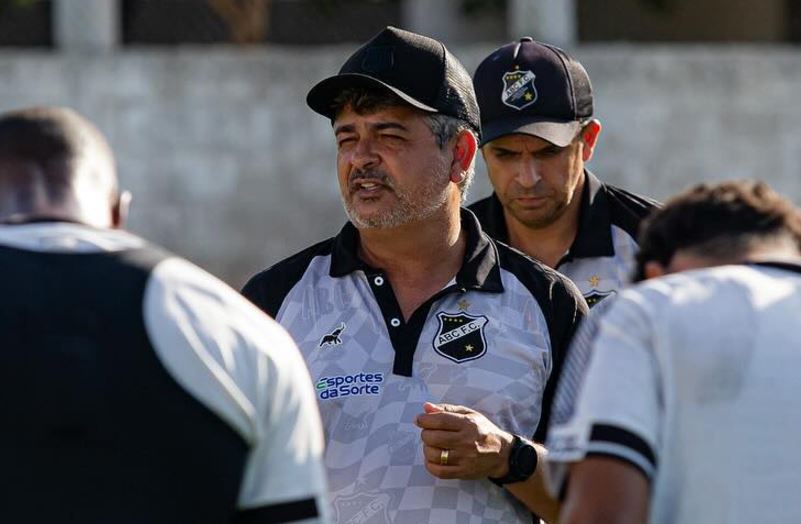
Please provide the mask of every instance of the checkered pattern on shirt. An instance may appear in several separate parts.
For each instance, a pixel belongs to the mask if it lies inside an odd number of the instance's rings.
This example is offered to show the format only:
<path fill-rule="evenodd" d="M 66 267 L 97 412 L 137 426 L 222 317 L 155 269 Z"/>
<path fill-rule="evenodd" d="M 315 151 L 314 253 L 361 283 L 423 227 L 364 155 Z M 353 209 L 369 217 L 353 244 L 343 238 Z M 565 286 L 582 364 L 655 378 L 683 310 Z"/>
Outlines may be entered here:
<path fill-rule="evenodd" d="M 446 295 L 432 306 L 415 351 L 412 378 L 392 374 L 394 354 L 383 315 L 361 270 L 341 278 L 329 277 L 330 256 L 316 257 L 283 302 L 276 319 L 292 334 L 305 357 L 314 381 L 327 376 L 382 372 L 385 378 L 382 395 L 319 400 L 327 441 L 326 460 L 333 513 L 337 522 L 392 523 L 531 523 L 531 514 L 502 489 L 486 480 L 438 480 L 425 470 L 419 428 L 413 424 L 425 401 L 444 402 L 468 406 L 484 414 L 505 430 L 526 435 L 534 434 L 540 415 L 540 401 L 551 367 L 548 327 L 535 298 L 510 272 L 502 271 L 504 293 L 467 292 Z M 439 325 L 437 312 L 459 314 L 462 300 L 470 304 L 464 313 L 488 317 L 485 333 L 487 352 L 483 357 L 457 364 L 434 351 L 433 341 Z M 344 322 L 346 328 L 340 333 L 342 344 L 320 347 L 321 338 Z"/>

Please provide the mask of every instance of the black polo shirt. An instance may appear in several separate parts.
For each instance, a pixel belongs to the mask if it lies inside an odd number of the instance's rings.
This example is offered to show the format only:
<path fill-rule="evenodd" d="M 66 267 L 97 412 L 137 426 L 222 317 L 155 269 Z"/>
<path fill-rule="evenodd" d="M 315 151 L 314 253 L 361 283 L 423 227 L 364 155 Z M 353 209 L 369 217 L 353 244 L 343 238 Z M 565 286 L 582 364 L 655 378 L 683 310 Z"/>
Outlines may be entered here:
<path fill-rule="evenodd" d="M 484 234 L 472 212 L 462 210 L 462 225 L 468 239 L 462 267 L 451 281 L 404 320 L 385 271 L 370 266 L 358 257 L 359 232 L 349 223 L 337 235 L 279 263 L 251 279 L 242 292 L 282 324 L 293 335 L 312 373 L 327 438 L 326 463 L 333 506 L 339 523 L 364 512 L 385 512 L 390 522 L 461 522 L 471 518 L 483 522 L 531 522 L 525 507 L 489 481 L 440 480 L 426 472 L 415 421 L 425 401 L 459 404 L 478 410 L 506 431 L 542 438 L 553 390 L 568 344 L 587 307 L 578 290 L 567 278 Z"/>
<path fill-rule="evenodd" d="M 586 170 L 586 181 L 581 198 L 578 232 L 570 248 L 557 265 L 556 269 L 571 279 L 582 293 L 590 306 L 615 292 L 629 281 L 634 267 L 634 258 L 638 249 L 637 238 L 640 222 L 659 204 L 653 200 L 604 183 Z M 487 233 L 504 243 L 509 243 L 508 231 L 501 203 L 493 192 L 490 197 L 477 201 L 469 207 L 476 215 Z"/>

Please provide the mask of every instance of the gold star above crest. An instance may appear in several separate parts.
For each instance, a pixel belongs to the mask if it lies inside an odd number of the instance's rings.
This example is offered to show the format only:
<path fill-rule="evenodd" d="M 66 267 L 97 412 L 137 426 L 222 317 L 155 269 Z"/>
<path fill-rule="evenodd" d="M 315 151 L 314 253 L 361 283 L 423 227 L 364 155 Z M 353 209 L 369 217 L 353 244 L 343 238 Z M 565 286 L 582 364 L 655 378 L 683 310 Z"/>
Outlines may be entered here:
<path fill-rule="evenodd" d="M 468 352 L 472 352 L 474 348 L 475 347 L 471 345 L 467 345 L 463 348 Z"/>
<path fill-rule="evenodd" d="M 589 284 L 593 287 L 597 287 L 599 285 L 600 281 L 600 277 L 597 275 L 592 275 L 588 280 Z"/>
<path fill-rule="evenodd" d="M 457 302 L 458 309 L 461 311 L 465 311 L 471 306 L 470 302 L 465 299 L 462 299 Z"/>

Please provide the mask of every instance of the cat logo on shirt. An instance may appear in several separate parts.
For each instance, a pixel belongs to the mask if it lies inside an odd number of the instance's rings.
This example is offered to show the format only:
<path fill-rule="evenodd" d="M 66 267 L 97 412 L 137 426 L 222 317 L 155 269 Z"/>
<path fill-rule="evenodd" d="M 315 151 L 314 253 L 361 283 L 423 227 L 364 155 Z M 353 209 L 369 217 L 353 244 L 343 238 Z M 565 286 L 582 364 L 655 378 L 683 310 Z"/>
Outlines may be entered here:
<path fill-rule="evenodd" d="M 340 337 L 341 333 L 345 330 L 346 326 L 344 322 L 336 328 L 330 333 L 324 335 L 321 339 L 318 347 L 320 348 L 328 346 L 337 346 L 342 344 L 342 341 Z"/>
<path fill-rule="evenodd" d="M 484 330 L 489 318 L 485 316 L 475 316 L 463 312 L 457 313 L 438 312 L 437 315 L 439 326 L 433 341 L 434 349 L 441 355 L 455 362 L 464 362 L 482 357 L 486 352 L 487 345 Z"/>

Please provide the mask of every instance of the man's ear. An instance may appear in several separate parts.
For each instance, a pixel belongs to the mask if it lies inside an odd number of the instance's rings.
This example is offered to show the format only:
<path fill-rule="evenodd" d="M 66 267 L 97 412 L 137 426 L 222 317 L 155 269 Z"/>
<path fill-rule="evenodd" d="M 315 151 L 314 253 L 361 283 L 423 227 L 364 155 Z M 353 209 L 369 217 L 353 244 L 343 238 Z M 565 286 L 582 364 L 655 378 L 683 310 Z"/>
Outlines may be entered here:
<path fill-rule="evenodd" d="M 644 266 L 644 278 L 647 279 L 655 278 L 663 276 L 667 273 L 667 268 L 660 263 L 656 261 L 647 261 Z"/>
<path fill-rule="evenodd" d="M 132 198 L 132 195 L 130 191 L 124 190 L 118 195 L 117 200 L 113 205 L 111 210 L 112 228 L 117 229 L 122 229 L 127 220 L 128 215 Z"/>
<path fill-rule="evenodd" d="M 600 121 L 596 119 L 592 119 L 587 125 L 585 125 L 581 132 L 580 139 L 583 145 L 582 150 L 582 157 L 584 162 L 588 162 L 592 157 L 597 141 L 602 129 Z"/>
<path fill-rule="evenodd" d="M 452 182 L 459 183 L 463 181 L 472 163 L 477 152 L 477 141 L 474 134 L 466 130 L 462 130 L 457 136 L 452 147 L 453 158 L 450 169 L 450 178 Z"/>

